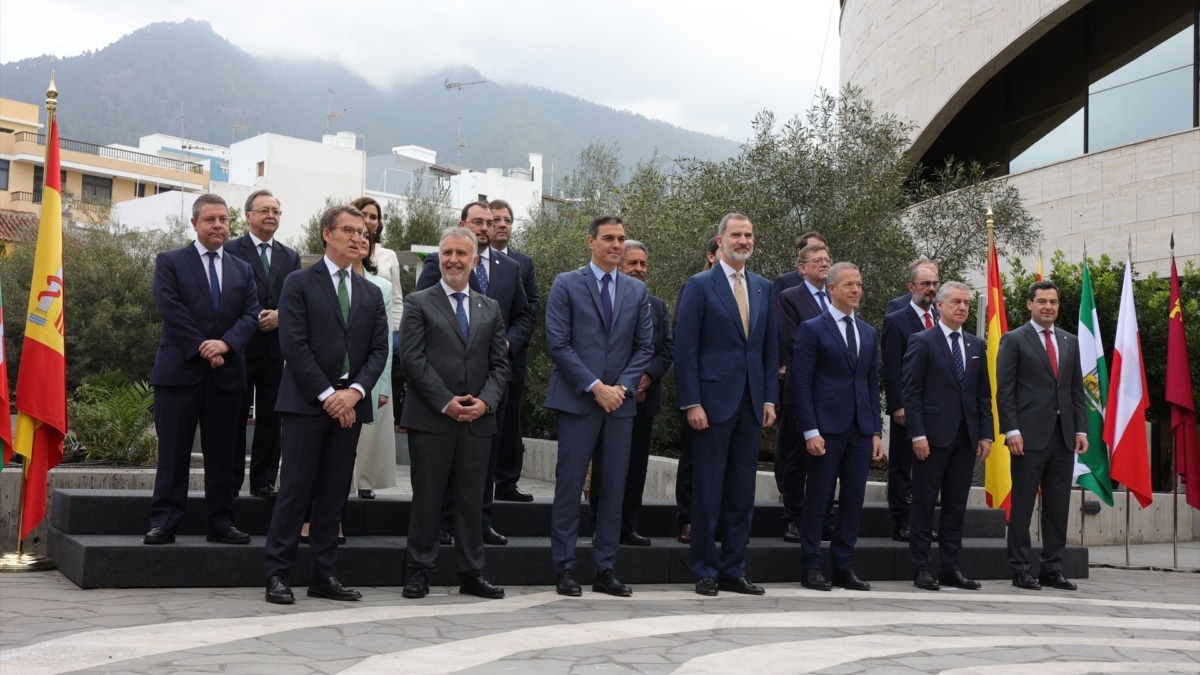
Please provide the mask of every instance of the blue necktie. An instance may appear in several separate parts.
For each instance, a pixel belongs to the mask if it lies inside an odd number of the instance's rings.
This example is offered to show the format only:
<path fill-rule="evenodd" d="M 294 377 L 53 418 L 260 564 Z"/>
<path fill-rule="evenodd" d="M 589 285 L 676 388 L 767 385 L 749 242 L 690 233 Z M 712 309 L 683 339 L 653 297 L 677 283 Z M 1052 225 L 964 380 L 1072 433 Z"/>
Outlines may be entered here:
<path fill-rule="evenodd" d="M 489 284 L 487 269 L 485 262 L 487 259 L 480 255 L 475 271 L 481 294 L 486 296 L 488 292 Z"/>
<path fill-rule="evenodd" d="M 611 329 L 612 325 L 612 301 L 609 288 L 612 281 L 611 274 L 605 273 L 601 280 L 601 304 L 606 328 Z"/>
<path fill-rule="evenodd" d="M 821 309 L 823 312 L 827 310 L 828 306 L 825 299 L 825 292 L 822 290 L 817 292 L 816 296 L 817 295 Z"/>
<path fill-rule="evenodd" d="M 950 337 L 952 342 L 952 356 L 954 363 L 956 375 L 961 388 L 965 381 L 965 371 L 963 363 L 962 354 L 959 344 L 960 334 L 956 331 L 950 333 Z"/>
<path fill-rule="evenodd" d="M 858 352 L 856 336 L 853 324 L 853 318 L 850 316 L 846 316 L 842 319 L 845 323 L 845 335 L 847 346 L 850 356 L 852 366 L 852 370 L 856 370 L 858 357 Z"/>
<path fill-rule="evenodd" d="M 450 295 L 456 300 L 456 316 L 464 342 L 468 340 L 469 332 L 469 322 L 464 307 L 464 301 L 465 293 L 459 292 L 455 292 Z"/>
<path fill-rule="evenodd" d="M 208 273 L 210 284 L 210 288 L 214 309 L 219 309 L 221 291 L 215 263 L 217 258 L 217 253 L 211 251 L 206 254 L 209 258 Z"/>

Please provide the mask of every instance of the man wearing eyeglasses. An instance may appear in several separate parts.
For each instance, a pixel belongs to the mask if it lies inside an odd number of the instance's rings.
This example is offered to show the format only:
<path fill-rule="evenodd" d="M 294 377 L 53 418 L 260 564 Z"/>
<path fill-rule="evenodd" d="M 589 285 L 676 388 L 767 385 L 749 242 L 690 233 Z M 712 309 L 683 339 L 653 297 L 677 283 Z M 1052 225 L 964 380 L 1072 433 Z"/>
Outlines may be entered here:
<path fill-rule="evenodd" d="M 890 419 L 887 497 L 894 524 L 893 539 L 902 542 L 909 542 L 909 516 L 912 488 L 913 451 L 906 424 L 906 410 L 903 398 L 903 364 L 910 336 L 935 326 L 940 316 L 935 300 L 939 288 L 938 267 L 929 259 L 921 259 L 911 264 L 908 284 L 909 294 L 902 296 L 908 301 L 898 309 L 887 314 L 883 321 L 881 335 L 883 380 L 887 404 L 885 410 Z"/>
<path fill-rule="evenodd" d="M 799 527 L 801 510 L 804 505 L 807 475 L 808 453 L 798 444 L 790 366 L 793 359 L 796 332 L 800 324 L 823 313 L 829 306 L 826 284 L 831 264 L 829 249 L 823 241 L 805 246 L 799 256 L 802 279 L 801 284 L 785 290 L 778 297 L 778 334 L 781 369 L 783 373 L 781 384 L 781 407 L 775 459 L 784 504 L 785 542 L 801 543 Z M 822 533 L 829 536 L 832 527 L 832 517 L 828 517 Z M 826 516 L 832 512 L 831 505 Z"/>
<path fill-rule="evenodd" d="M 362 594 L 341 584 L 336 573 L 338 527 L 352 477 L 356 446 L 362 423 L 373 421 L 373 401 L 367 396 L 383 371 L 390 346 L 390 330 L 380 289 L 350 269 L 368 245 L 363 213 L 351 206 L 334 206 L 323 212 L 319 224 L 326 252 L 321 261 L 287 278 L 279 302 L 279 342 L 285 362 L 276 409 L 282 414 L 282 464 L 281 487 L 270 524 L 265 550 L 266 601 L 282 605 L 295 601 L 287 578 L 295 557 L 306 508 L 311 504 L 309 540 L 312 554 L 312 574 L 307 595 L 336 600 L 358 600 Z"/>
<path fill-rule="evenodd" d="M 478 254 L 477 264 L 470 274 L 469 282 L 472 289 L 498 302 L 504 320 L 509 360 L 528 343 L 532 333 L 534 320 L 524 288 L 518 263 L 490 247 L 493 222 L 492 210 L 486 201 L 476 201 L 463 206 L 459 226 L 468 228 L 476 235 Z M 500 428 L 493 438 L 483 502 L 483 542 L 489 545 L 507 545 L 507 538 L 494 529 L 490 516 L 494 487 L 493 480 L 509 397 L 507 383 L 505 392 L 496 410 Z M 417 284 L 418 291 L 437 285 L 441 279 L 439 256 L 435 253 L 428 256 Z M 452 520 L 453 495 L 447 493 L 444 503 L 443 524 L 448 533 Z M 448 535 L 442 539 L 450 544 Z"/>
<path fill-rule="evenodd" d="M 279 202 L 268 189 L 254 191 L 246 200 L 245 212 L 249 233 L 225 243 L 226 251 L 248 263 L 254 273 L 258 299 L 261 307 L 257 327 L 245 349 L 247 387 L 242 396 L 238 430 L 235 438 L 232 477 L 234 495 L 240 490 L 245 476 L 246 452 L 246 428 L 252 403 L 258 401 L 254 408 L 255 423 L 250 462 L 249 491 L 252 496 L 273 500 L 277 495 L 276 485 L 280 456 L 280 422 L 275 407 L 283 365 L 278 336 L 278 305 L 285 277 L 300 269 L 300 256 L 295 250 L 274 239 L 282 214 Z"/>

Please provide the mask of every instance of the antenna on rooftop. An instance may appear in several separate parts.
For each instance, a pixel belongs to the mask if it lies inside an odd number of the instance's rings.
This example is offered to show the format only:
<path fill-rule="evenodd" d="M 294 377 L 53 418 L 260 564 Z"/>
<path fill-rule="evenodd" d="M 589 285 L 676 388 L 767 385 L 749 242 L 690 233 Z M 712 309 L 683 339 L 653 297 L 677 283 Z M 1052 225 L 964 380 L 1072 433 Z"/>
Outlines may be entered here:
<path fill-rule="evenodd" d="M 447 91 L 458 90 L 458 102 L 459 112 L 457 120 L 457 156 L 456 163 L 461 167 L 461 158 L 462 150 L 469 146 L 464 141 L 462 135 L 462 101 L 461 97 L 463 89 L 472 86 L 487 83 L 487 80 L 483 80 L 468 82 L 450 82 L 447 78 L 444 82 L 444 87 Z"/>
<path fill-rule="evenodd" d="M 333 98 L 336 91 L 356 86 L 353 84 L 336 87 L 331 85 L 327 90 L 326 125 L 325 133 L 329 135 L 331 123 L 345 113 L 347 109 L 343 108 L 340 112 L 333 109 Z"/>

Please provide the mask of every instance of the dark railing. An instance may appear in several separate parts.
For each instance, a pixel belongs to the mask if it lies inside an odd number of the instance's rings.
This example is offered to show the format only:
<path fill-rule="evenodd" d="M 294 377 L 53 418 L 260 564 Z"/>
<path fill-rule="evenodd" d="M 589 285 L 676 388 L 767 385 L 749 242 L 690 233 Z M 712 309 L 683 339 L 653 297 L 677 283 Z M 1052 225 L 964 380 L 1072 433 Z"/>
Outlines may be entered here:
<path fill-rule="evenodd" d="M 140 153 L 132 151 L 93 144 L 64 138 L 59 138 L 59 149 L 106 157 L 178 171 L 197 173 L 203 173 L 204 168 L 202 164 Z M 46 135 L 29 132 L 16 132 L 15 137 L 16 142 L 31 142 L 40 145 L 46 145 Z"/>

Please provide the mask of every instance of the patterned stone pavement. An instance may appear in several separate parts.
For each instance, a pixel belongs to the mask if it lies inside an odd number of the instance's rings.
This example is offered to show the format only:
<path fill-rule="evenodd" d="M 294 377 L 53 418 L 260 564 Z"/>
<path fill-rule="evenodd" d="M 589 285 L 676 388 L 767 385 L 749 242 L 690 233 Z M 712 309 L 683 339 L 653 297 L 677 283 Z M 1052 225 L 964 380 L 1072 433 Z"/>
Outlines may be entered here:
<path fill-rule="evenodd" d="M 301 588 L 295 606 L 281 607 L 264 603 L 261 588 L 81 590 L 56 572 L 0 575 L 0 674 L 31 675 L 70 672 L 129 673 L 732 673 L 940 673 L 951 675 L 1111 673 L 1115 672 L 1200 673 L 1200 574 L 1094 568 L 1077 592 L 1019 591 L 1006 582 L 985 582 L 982 591 L 919 592 L 906 582 L 879 582 L 870 593 L 808 591 L 794 584 L 769 584 L 764 598 L 728 594 L 704 599 L 682 585 L 637 586 L 633 598 L 619 599 L 586 592 L 582 598 L 562 598 L 546 587 L 509 587 L 506 600 L 488 601 L 458 595 L 454 588 L 438 588 L 424 601 L 404 600 L 398 587 L 363 588 L 363 602 L 345 603 L 306 598 Z M 1200 543 L 1181 544 L 1181 566 L 1200 567 Z M 1163 555 L 1164 546 L 1133 548 L 1134 563 Z M 1097 549 L 1092 558 L 1122 562 L 1124 549 Z"/>

